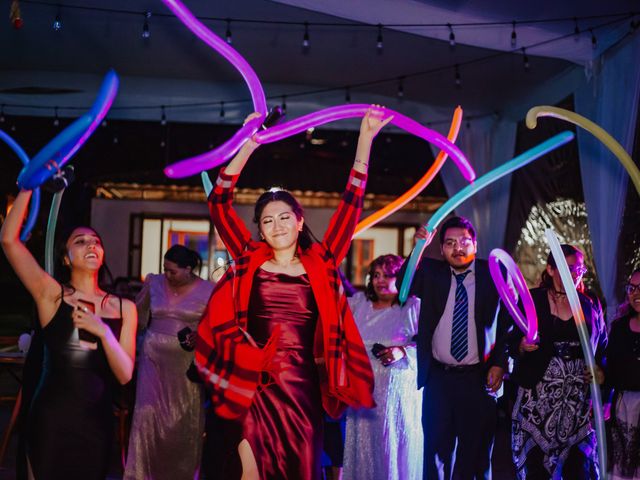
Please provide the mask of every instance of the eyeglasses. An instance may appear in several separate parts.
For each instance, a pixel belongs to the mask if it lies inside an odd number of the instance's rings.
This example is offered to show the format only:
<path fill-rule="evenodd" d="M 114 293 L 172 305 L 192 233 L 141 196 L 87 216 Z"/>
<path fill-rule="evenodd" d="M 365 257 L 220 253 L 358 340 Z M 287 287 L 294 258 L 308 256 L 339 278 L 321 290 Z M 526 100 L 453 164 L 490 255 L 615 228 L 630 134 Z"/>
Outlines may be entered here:
<path fill-rule="evenodd" d="M 584 265 L 576 265 L 569 267 L 569 269 L 571 273 L 576 275 L 577 276 L 582 276 L 586 274 L 588 270 Z"/>
<path fill-rule="evenodd" d="M 629 283 L 625 286 L 625 290 L 628 295 L 630 295 L 636 292 L 636 291 L 640 291 L 640 284 L 637 284 Z"/>
<path fill-rule="evenodd" d="M 469 237 L 461 237 L 457 239 L 452 239 L 450 238 L 445 240 L 443 244 L 444 248 L 452 249 L 459 246 L 461 248 L 467 248 L 473 244 L 473 239 Z"/>

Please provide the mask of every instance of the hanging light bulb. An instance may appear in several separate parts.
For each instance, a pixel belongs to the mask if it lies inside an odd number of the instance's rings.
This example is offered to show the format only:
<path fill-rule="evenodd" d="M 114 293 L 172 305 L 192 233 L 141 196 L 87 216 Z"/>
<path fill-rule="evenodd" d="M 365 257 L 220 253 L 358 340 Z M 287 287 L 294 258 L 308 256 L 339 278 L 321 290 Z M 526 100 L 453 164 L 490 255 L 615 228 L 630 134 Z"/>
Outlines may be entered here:
<path fill-rule="evenodd" d="M 59 11 L 56 15 L 52 25 L 53 30 L 57 32 L 59 32 L 62 28 L 62 22 L 60 13 Z"/>
<path fill-rule="evenodd" d="M 310 38 L 309 33 L 308 22 L 304 22 L 304 33 L 303 37 L 302 46 L 303 53 L 307 53 L 309 51 L 310 45 Z"/>
<path fill-rule="evenodd" d="M 378 31 L 376 45 L 377 52 L 378 54 L 382 54 L 383 50 L 383 43 L 382 24 L 378 24 Z"/>
<path fill-rule="evenodd" d="M 350 103 L 351 101 L 350 87 L 348 86 L 346 87 L 345 88 L 345 101 L 346 103 Z"/>
<path fill-rule="evenodd" d="M 525 71 L 529 71 L 530 67 L 529 60 L 529 58 L 526 52 L 526 48 L 522 48 L 523 60 L 523 66 Z"/>
<path fill-rule="evenodd" d="M 575 16 L 574 19 L 574 40 L 578 42 L 579 38 L 581 32 L 579 27 L 577 18 Z"/>
<path fill-rule="evenodd" d="M 286 115 L 287 111 L 286 96 L 285 94 L 283 97 L 282 95 L 282 101 L 281 106 L 283 116 L 284 115 Z"/>
<path fill-rule="evenodd" d="M 448 26 L 450 32 L 449 35 L 449 45 L 452 49 L 453 48 L 456 46 L 456 41 L 455 34 L 453 30 L 452 26 L 449 22 L 447 25 L 447 28 Z"/>
<path fill-rule="evenodd" d="M 511 38 L 510 43 L 511 41 L 511 47 L 515 47 L 517 43 L 516 23 L 514 20 L 512 23 L 512 29 Z"/>
<path fill-rule="evenodd" d="M 403 83 L 404 77 L 401 77 L 398 79 L 397 96 L 400 100 L 401 99 L 404 97 L 404 88 Z"/>
<path fill-rule="evenodd" d="M 0 123 L 5 123 L 6 119 L 5 118 L 4 110 L 5 106 L 3 103 L 0 107 Z"/>
<path fill-rule="evenodd" d="M 54 127 L 58 127 L 60 122 L 59 123 L 58 111 L 58 107 L 54 107 L 54 118 L 53 123 Z"/>
<path fill-rule="evenodd" d="M 231 21 L 228 17 L 226 20 L 226 30 L 225 35 L 227 44 L 231 45 L 232 43 Z"/>
<path fill-rule="evenodd" d="M 165 126 L 167 123 L 167 119 L 164 105 L 162 105 L 161 108 L 161 118 L 160 122 L 161 126 Z"/>
<path fill-rule="evenodd" d="M 591 36 L 591 40 L 592 48 L 593 49 L 595 50 L 597 47 L 597 39 L 593 31 L 593 30 L 590 29 Z"/>
<path fill-rule="evenodd" d="M 456 87 L 457 88 L 461 88 L 461 77 L 459 69 L 459 67 L 456 63 L 455 68 L 454 82 Z"/>
<path fill-rule="evenodd" d="M 147 10 L 144 14 L 144 21 L 142 31 L 142 39 L 146 39 L 150 38 L 150 33 L 149 20 L 151 16 L 151 12 Z"/>
<path fill-rule="evenodd" d="M 224 102 L 219 102 L 221 103 L 220 110 L 219 114 L 221 118 L 224 118 L 225 116 Z"/>

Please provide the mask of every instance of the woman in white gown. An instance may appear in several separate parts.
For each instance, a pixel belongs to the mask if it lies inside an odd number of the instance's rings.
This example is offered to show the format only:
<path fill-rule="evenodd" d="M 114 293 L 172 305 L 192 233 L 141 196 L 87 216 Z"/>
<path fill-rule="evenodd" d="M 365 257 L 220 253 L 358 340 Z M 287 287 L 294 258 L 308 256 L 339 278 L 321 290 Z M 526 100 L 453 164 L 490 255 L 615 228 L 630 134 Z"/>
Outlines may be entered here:
<path fill-rule="evenodd" d="M 347 417 L 344 465 L 344 478 L 351 480 L 422 480 L 423 438 L 421 423 L 422 394 L 417 390 L 415 344 L 412 339 L 417 332 L 420 300 L 411 296 L 403 307 L 399 303 L 395 280 L 403 259 L 395 255 L 384 255 L 375 259 L 370 266 L 368 284 L 365 292 L 357 294 L 348 300 L 372 364 L 375 380 L 374 399 L 378 407 L 368 410 L 348 410 Z"/>

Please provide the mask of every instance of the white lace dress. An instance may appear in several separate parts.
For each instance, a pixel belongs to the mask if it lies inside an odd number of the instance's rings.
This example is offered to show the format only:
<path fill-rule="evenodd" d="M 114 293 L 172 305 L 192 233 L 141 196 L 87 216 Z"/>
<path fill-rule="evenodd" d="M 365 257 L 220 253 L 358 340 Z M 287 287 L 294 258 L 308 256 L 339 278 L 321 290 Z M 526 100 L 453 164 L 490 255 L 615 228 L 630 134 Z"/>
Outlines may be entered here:
<path fill-rule="evenodd" d="M 421 423 L 422 407 L 422 392 L 417 390 L 417 380 L 415 348 L 412 338 L 417 332 L 420 300 L 411 296 L 404 306 L 397 305 L 384 309 L 376 310 L 362 292 L 349 299 L 353 314 L 372 364 L 375 380 L 374 397 L 377 405 L 375 409 L 348 410 L 347 417 L 344 459 L 344 478 L 352 480 L 422 480 L 423 446 L 423 435 Z M 370 352 L 374 342 L 387 346 L 406 345 L 407 357 L 385 368 Z"/>

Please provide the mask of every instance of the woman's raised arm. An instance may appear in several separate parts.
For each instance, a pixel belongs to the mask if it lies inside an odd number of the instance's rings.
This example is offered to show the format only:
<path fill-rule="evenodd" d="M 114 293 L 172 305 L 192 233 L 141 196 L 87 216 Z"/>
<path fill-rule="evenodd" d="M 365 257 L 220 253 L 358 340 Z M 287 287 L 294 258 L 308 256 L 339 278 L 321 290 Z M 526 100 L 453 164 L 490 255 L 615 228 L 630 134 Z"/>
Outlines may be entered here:
<path fill-rule="evenodd" d="M 52 300 L 51 307 L 54 308 L 54 299 L 60 295 L 60 286 L 57 281 L 45 272 L 27 248 L 19 239 L 20 229 L 27 211 L 32 192 L 23 189 L 17 196 L 0 230 L 0 242 L 8 260 L 21 281 L 37 303 L 41 316 L 47 315 L 43 310 L 46 301 Z"/>

